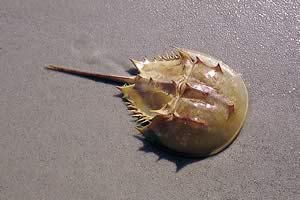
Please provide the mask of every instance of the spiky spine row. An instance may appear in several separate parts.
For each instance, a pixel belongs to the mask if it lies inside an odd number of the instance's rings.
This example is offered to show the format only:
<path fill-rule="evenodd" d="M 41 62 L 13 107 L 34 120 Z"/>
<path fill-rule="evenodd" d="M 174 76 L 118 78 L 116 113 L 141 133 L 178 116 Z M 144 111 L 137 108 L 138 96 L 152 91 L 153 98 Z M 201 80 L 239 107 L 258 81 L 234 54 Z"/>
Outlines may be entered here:
<path fill-rule="evenodd" d="M 136 107 L 135 106 L 130 100 L 125 97 L 123 97 L 123 100 L 129 111 L 130 111 L 132 116 L 136 118 L 135 120 L 137 124 L 137 128 L 141 130 L 143 128 L 149 124 L 151 124 L 150 123 L 152 119 L 150 116 L 148 116 L 141 111 Z"/>
<path fill-rule="evenodd" d="M 166 55 L 156 56 L 152 59 L 159 61 L 168 61 L 178 59 L 180 58 L 180 56 L 179 52 L 175 52 L 173 50 L 170 54 L 168 53 L 164 54 Z"/>

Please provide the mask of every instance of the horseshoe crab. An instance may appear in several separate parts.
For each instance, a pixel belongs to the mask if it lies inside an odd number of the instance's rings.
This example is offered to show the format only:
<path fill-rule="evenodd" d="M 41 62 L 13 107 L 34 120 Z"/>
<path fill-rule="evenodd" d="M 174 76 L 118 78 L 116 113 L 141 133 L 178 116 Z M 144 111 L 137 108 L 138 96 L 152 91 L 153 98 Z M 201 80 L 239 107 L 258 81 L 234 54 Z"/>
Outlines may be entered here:
<path fill-rule="evenodd" d="M 77 69 L 54 65 L 50 65 L 46 67 L 48 69 L 73 74 L 109 80 L 126 84 L 118 88 L 122 93 L 127 106 L 138 124 L 137 129 L 141 132 L 145 139 L 155 145 L 180 154 L 184 156 L 200 157 L 204 157 L 216 154 L 231 144 L 238 134 L 244 122 L 248 107 L 248 94 L 244 83 L 240 75 L 236 73 L 228 66 L 221 61 L 203 53 L 184 49 L 176 48 L 176 52 L 156 57 L 150 60 L 146 59 L 143 61 L 131 60 L 133 64 L 140 74 L 134 76 L 117 76 L 78 70 Z"/>

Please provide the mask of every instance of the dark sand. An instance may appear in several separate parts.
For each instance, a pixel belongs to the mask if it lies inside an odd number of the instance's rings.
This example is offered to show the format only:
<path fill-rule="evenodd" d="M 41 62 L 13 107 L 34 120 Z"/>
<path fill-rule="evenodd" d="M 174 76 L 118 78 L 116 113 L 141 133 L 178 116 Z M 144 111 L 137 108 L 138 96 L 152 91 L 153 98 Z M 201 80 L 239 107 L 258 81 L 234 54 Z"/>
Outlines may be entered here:
<path fill-rule="evenodd" d="M 164 200 L 173 199 L 299 199 L 300 149 L 299 130 L 299 33 L 299 1 L 208 1 L 191 1 L 192 3 L 165 1 L 84 1 L 0 0 L 0 200 L 23 200 L 158 199 Z M 127 58 L 141 59 L 146 55 L 154 55 L 171 49 L 171 45 L 203 51 L 219 58 L 242 74 L 249 90 L 250 98 L 250 109 L 246 123 L 236 141 L 228 148 L 216 156 L 201 161 L 178 158 L 160 151 L 147 144 L 143 147 L 143 142 L 135 137 L 138 133 L 121 99 L 116 96 L 119 92 L 111 85 L 86 79 L 44 70 L 43 65 L 52 63 L 116 74 L 125 74 L 131 65 Z"/>

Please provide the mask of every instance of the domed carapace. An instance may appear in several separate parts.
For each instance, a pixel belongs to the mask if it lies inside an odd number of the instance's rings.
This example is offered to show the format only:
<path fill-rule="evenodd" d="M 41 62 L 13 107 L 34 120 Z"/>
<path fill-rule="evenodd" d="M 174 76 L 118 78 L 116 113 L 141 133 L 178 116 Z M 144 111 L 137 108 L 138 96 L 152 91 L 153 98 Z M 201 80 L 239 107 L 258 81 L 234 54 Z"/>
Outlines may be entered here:
<path fill-rule="evenodd" d="M 177 48 L 175 53 L 165 55 L 156 57 L 150 60 L 146 59 L 142 61 L 131 60 L 139 72 L 138 76 L 115 76 L 83 71 L 71 68 L 53 65 L 49 65 L 47 69 L 85 76 L 90 76 L 102 79 L 106 79 L 127 84 L 119 88 L 123 94 L 124 99 L 133 116 L 137 118 L 138 125 L 137 129 L 144 135 L 147 140 L 156 145 L 180 154 L 184 156 L 198 156 L 203 157 L 212 155 L 218 153 L 230 144 L 237 136 L 242 126 L 246 116 L 248 105 L 248 94 L 244 83 L 240 75 L 236 73 L 228 66 L 221 61 L 200 52 Z"/>

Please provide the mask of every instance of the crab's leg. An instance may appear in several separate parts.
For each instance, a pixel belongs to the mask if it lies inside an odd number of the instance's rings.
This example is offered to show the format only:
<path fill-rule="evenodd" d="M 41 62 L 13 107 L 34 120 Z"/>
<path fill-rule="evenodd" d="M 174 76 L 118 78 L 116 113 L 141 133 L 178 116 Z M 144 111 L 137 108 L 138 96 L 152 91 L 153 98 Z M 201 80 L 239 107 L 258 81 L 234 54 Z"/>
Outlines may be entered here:
<path fill-rule="evenodd" d="M 119 76 L 103 74 L 97 72 L 93 72 L 76 69 L 63 66 L 53 65 L 49 65 L 45 67 L 47 68 L 45 69 L 51 70 L 58 71 L 70 74 L 82 76 L 86 77 L 97 78 L 104 80 L 108 80 L 116 82 L 123 83 L 131 84 L 135 83 L 135 76 Z"/>

